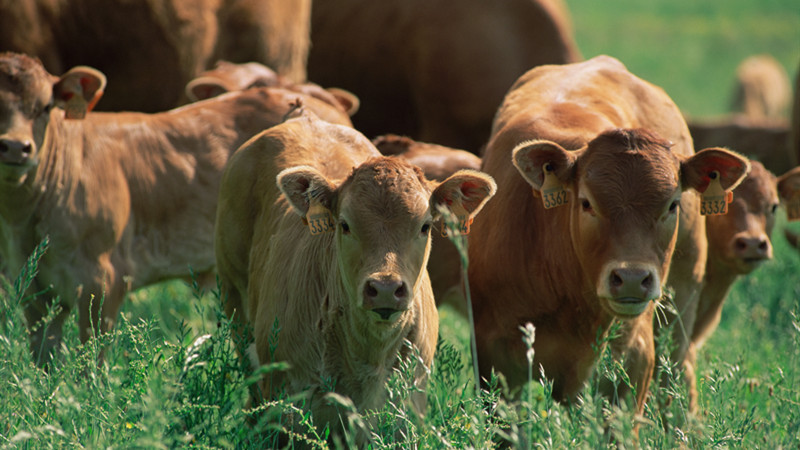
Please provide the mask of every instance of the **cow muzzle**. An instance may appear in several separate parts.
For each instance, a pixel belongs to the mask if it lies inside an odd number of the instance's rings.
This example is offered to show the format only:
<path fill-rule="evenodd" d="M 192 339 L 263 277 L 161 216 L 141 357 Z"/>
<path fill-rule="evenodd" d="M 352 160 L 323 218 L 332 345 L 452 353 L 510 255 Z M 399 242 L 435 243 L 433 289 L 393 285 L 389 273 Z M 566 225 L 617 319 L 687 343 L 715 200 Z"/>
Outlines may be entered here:
<path fill-rule="evenodd" d="M 390 322 L 399 318 L 400 314 L 409 309 L 411 296 L 407 283 L 397 277 L 372 277 L 366 280 L 363 289 L 363 308 L 376 316 L 378 320 Z"/>
<path fill-rule="evenodd" d="M 607 267 L 598 290 L 598 296 L 607 300 L 607 305 L 613 314 L 623 317 L 632 317 L 643 313 L 647 308 L 650 301 L 660 298 L 661 294 L 660 278 L 657 271 L 646 265 L 624 265 Z"/>
<path fill-rule="evenodd" d="M 764 233 L 738 233 L 731 242 L 733 253 L 737 261 L 737 269 L 743 274 L 749 273 L 758 267 L 762 263 L 773 258 L 773 253 L 772 247 L 769 239 Z"/>
<path fill-rule="evenodd" d="M 0 138 L 0 163 L 10 165 L 16 165 L 20 166 L 25 165 L 29 162 L 33 148 L 32 142 L 4 138 Z"/>

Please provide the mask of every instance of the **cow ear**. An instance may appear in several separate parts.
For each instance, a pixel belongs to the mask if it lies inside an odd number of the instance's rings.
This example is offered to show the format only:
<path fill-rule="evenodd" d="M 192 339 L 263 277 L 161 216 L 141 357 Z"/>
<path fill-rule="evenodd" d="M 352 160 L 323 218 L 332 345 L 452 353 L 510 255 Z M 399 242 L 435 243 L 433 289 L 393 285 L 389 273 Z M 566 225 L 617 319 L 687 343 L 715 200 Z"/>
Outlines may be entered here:
<path fill-rule="evenodd" d="M 729 150 L 718 148 L 707 148 L 681 162 L 681 182 L 684 190 L 691 188 L 702 193 L 708 188 L 710 181 L 717 176 L 711 174 L 715 172 L 719 174 L 721 187 L 726 191 L 731 191 L 744 179 L 750 169 L 750 164 L 747 158 Z"/>
<path fill-rule="evenodd" d="M 783 202 L 788 202 L 795 198 L 800 198 L 800 166 L 798 166 L 777 178 L 777 187 L 779 196 Z"/>
<path fill-rule="evenodd" d="M 436 216 L 441 208 L 447 209 L 457 216 L 464 215 L 471 219 L 478 213 L 489 199 L 496 193 L 497 185 L 492 177 L 482 172 L 471 170 L 460 170 L 441 182 L 434 190 L 431 197 L 431 208 Z"/>
<path fill-rule="evenodd" d="M 53 91 L 55 104 L 64 109 L 66 118 L 71 119 L 83 119 L 87 112 L 91 111 L 102 96 L 106 85 L 106 77 L 102 72 L 87 66 L 76 66 L 63 75 L 54 85 Z"/>
<path fill-rule="evenodd" d="M 211 98 L 221 95 L 228 92 L 228 88 L 221 83 L 217 78 L 211 77 L 199 77 L 192 80 L 186 85 L 185 92 L 190 101 L 194 102 Z"/>
<path fill-rule="evenodd" d="M 554 174 L 560 183 L 566 186 L 572 181 L 575 163 L 581 151 L 568 151 L 555 142 L 543 140 L 522 142 L 512 152 L 512 162 L 523 177 L 536 191 L 541 190 L 545 177 L 545 169 Z"/>
<path fill-rule="evenodd" d="M 337 102 L 351 118 L 358 110 L 360 106 L 360 99 L 354 94 L 341 88 L 329 88 L 324 89 L 335 98 Z"/>
<path fill-rule="evenodd" d="M 296 213 L 300 216 L 304 218 L 307 213 L 312 200 L 315 201 L 325 208 L 330 210 L 332 206 L 335 195 L 335 187 L 329 182 L 327 178 L 314 168 L 309 166 L 298 166 L 286 169 L 279 173 L 276 178 L 278 186 Z"/>

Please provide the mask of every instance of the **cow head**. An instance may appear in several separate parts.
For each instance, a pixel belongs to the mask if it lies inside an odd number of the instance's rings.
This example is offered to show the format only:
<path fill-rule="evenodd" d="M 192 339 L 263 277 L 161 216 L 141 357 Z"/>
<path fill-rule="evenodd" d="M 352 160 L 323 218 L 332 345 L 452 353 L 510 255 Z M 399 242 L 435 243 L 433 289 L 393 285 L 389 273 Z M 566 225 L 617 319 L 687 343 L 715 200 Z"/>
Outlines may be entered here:
<path fill-rule="evenodd" d="M 567 201 L 561 208 L 569 208 L 571 242 L 582 269 L 592 283 L 603 307 L 612 314 L 623 317 L 633 317 L 645 311 L 649 301 L 660 298 L 677 238 L 678 215 L 683 190 L 692 189 L 702 192 L 708 187 L 714 172 L 720 175 L 721 186 L 727 190 L 733 188 L 749 169 L 747 160 L 731 152 L 721 149 L 707 149 L 685 159 L 670 150 L 670 143 L 645 130 L 618 129 L 602 133 L 581 150 L 568 151 L 551 141 L 536 141 L 519 144 L 513 153 L 513 161 L 518 170 L 540 196 L 544 185 L 562 187 Z"/>
<path fill-rule="evenodd" d="M 733 200 L 728 206 L 727 214 L 707 217 L 707 232 L 709 247 L 709 257 L 725 265 L 731 273 L 742 274 L 749 273 L 763 262 L 772 258 L 773 254 L 770 236 L 775 220 L 775 215 L 779 202 L 776 177 L 761 164 L 753 160 L 750 172 L 734 190 Z"/>
<path fill-rule="evenodd" d="M 82 119 L 87 111 L 91 110 L 101 95 L 105 82 L 105 77 L 95 69 L 84 67 L 75 67 L 60 78 L 54 77 L 46 71 L 38 60 L 20 54 L 4 53 L 0 55 L 0 183 L 15 186 L 21 185 L 26 179 L 28 174 L 38 163 L 38 153 L 44 142 L 47 128 L 52 114 L 63 114 L 68 118 Z M 54 111 L 53 106 L 63 108 L 64 112 Z"/>
<path fill-rule="evenodd" d="M 321 208 L 330 212 L 340 275 L 348 298 L 374 322 L 388 324 L 398 323 L 418 300 L 420 283 L 423 279 L 430 250 L 431 230 L 441 207 L 453 210 L 467 211 L 470 216 L 477 214 L 484 204 L 495 192 L 496 186 L 492 178 L 477 171 L 459 171 L 439 184 L 425 179 L 420 169 L 400 159 L 388 157 L 375 157 L 360 165 L 340 184 L 334 183 L 312 167 L 304 166 L 284 170 L 277 176 L 279 187 L 297 213 L 302 217 L 307 217 L 311 208 Z"/>

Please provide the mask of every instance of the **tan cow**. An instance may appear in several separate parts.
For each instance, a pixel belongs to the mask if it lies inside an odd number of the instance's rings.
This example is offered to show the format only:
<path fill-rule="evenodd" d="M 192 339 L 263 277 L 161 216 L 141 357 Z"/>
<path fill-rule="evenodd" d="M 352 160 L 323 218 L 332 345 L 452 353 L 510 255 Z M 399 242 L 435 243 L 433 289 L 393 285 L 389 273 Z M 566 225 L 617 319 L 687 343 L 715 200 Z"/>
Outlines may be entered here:
<path fill-rule="evenodd" d="M 428 143 L 418 142 L 406 137 L 394 135 L 383 135 L 372 140 L 381 154 L 401 157 L 422 169 L 426 177 L 430 180 L 442 181 L 459 170 L 469 169 L 480 170 L 481 162 L 479 157 L 467 151 Z M 437 306 L 447 303 L 466 316 L 466 303 L 463 296 L 460 255 L 454 244 L 439 230 L 435 230 L 432 239 L 432 249 L 428 264 L 428 270 Z"/>
<path fill-rule="evenodd" d="M 293 82 L 304 82 L 309 40 L 311 0 L 161 0 L 114 2 L 103 0 L 27 0 L 0 2 L 0 51 L 14 51 L 39 57 L 51 73 L 61 73 L 78 64 L 90 65 L 104 72 L 110 81 L 106 94 L 97 109 L 112 111 L 127 110 L 149 112 L 164 111 L 185 102 L 182 89 L 188 81 L 220 58 L 238 62 L 258 61 L 268 65 Z"/>
<path fill-rule="evenodd" d="M 504 374 L 512 388 L 527 381 L 527 361 L 519 326 L 531 321 L 536 328 L 534 368 L 543 365 L 545 378 L 552 380 L 555 399 L 573 399 L 587 381 L 598 357 L 594 347 L 615 319 L 622 322 L 621 335 L 610 343 L 613 356 L 622 359 L 636 391 L 638 410 L 642 412 L 654 366 L 653 309 L 667 285 L 674 290 L 678 311 L 694 312 L 706 259 L 705 228 L 696 191 L 706 191 L 712 176 L 727 190 L 736 185 L 749 167 L 746 160 L 724 149 L 708 149 L 695 154 L 685 122 L 671 99 L 660 89 L 630 74 L 619 61 L 603 55 L 581 63 L 533 68 L 514 84 L 497 114 L 481 168 L 496 179 L 499 193 L 487 205 L 469 237 L 469 280 L 472 291 L 481 376 L 488 377 L 492 368 Z M 686 335 L 676 351 L 681 361 L 689 340 Z"/>
<path fill-rule="evenodd" d="M 785 118 L 792 98 L 791 82 L 785 69 L 773 56 L 766 54 L 761 54 L 749 57 L 742 61 L 736 70 L 736 82 L 733 95 L 732 104 L 733 111 L 753 120 L 774 119 Z"/>
<path fill-rule="evenodd" d="M 504 95 L 516 78 L 535 65 L 573 62 L 580 58 L 574 39 L 566 7 L 561 0 L 462 0 L 440 1 L 418 0 L 321 0 L 314 3 L 312 10 L 311 45 L 308 63 L 309 78 L 327 86 L 339 86 L 352 92 L 361 99 L 361 112 L 354 117 L 355 127 L 370 137 L 390 133 L 406 135 L 418 140 L 464 149 L 477 154 L 488 138 L 493 116 Z"/>
<path fill-rule="evenodd" d="M 800 167 L 777 178 L 758 162 L 752 161 L 750 174 L 733 190 L 733 202 L 729 204 L 727 214 L 707 217 L 708 257 L 704 282 L 697 309 L 697 315 L 692 334 L 690 350 L 687 354 L 687 375 L 690 385 L 690 401 L 692 411 L 697 409 L 697 396 L 694 373 L 697 351 L 716 328 L 720 320 L 723 304 L 734 282 L 739 278 L 752 272 L 764 262 L 774 257 L 770 237 L 775 221 L 775 215 L 779 203 L 778 186 L 783 187 L 780 199 L 787 203 L 796 195 L 800 195 Z"/>
<path fill-rule="evenodd" d="M 386 399 L 386 381 L 401 359 L 409 356 L 410 349 L 402 344 L 408 339 L 424 364 L 416 372 L 416 384 L 423 388 L 437 342 L 438 318 L 425 265 L 429 256 L 432 224 L 439 215 L 440 206 L 473 217 L 496 189 L 493 179 L 477 171 L 460 171 L 440 183 L 426 181 L 420 169 L 399 158 L 383 157 L 364 136 L 350 128 L 328 124 L 303 111 L 295 117 L 254 137 L 234 154 L 225 172 L 220 191 L 215 244 L 220 281 L 227 313 L 251 325 L 254 341 L 249 357 L 254 365 L 277 361 L 289 361 L 289 371 L 263 378 L 262 389 L 267 398 L 274 398 L 284 390 L 289 394 L 308 392 L 307 404 L 318 427 L 340 423 L 336 409 L 326 403 L 325 394 L 329 389 L 351 398 L 359 411 L 381 407 Z M 413 394 L 418 410 L 424 410 L 424 394 Z"/>
<path fill-rule="evenodd" d="M 279 122 L 299 97 L 306 106 L 332 121 L 350 126 L 349 118 L 340 108 L 296 92 L 275 88 L 254 89 L 230 94 L 163 113 L 90 113 L 82 120 L 68 120 L 83 115 L 100 94 L 103 83 L 102 74 L 90 68 L 76 68 L 59 78 L 48 74 L 38 61 L 21 54 L 0 53 L 0 258 L 3 273 L 14 277 L 41 240 L 48 235 L 51 244 L 41 263 L 30 293 L 46 292 L 27 305 L 26 314 L 31 331 L 31 346 L 37 361 L 44 361 L 61 340 L 61 325 L 72 309 L 78 308 L 81 340 L 87 340 L 93 330 L 104 331 L 112 327 L 126 291 L 171 278 L 188 276 L 190 268 L 200 275 L 214 268 L 212 232 L 215 216 L 218 186 L 224 164 L 235 148 L 256 133 Z M 54 298 L 59 298 L 60 312 L 48 329 L 37 325 Z"/>

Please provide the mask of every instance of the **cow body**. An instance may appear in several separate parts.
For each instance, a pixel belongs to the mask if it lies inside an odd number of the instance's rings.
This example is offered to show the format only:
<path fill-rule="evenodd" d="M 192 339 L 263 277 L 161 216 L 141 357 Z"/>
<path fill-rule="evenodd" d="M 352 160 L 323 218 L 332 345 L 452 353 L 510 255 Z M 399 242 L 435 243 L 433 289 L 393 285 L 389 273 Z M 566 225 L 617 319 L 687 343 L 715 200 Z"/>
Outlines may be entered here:
<path fill-rule="evenodd" d="M 613 356 L 623 359 L 637 393 L 638 407 L 641 412 L 654 365 L 652 313 L 655 301 L 661 297 L 661 287 L 667 283 L 675 292 L 675 301 L 683 319 L 692 321 L 705 265 L 705 227 L 699 215 L 698 195 L 688 189 L 705 190 L 711 167 L 722 170 L 724 187 L 734 186 L 746 168 L 746 161 L 726 151 L 715 149 L 693 155 L 692 141 L 680 112 L 663 91 L 629 73 L 621 63 L 603 55 L 583 63 L 535 68 L 516 81 L 498 112 L 482 168 L 498 181 L 498 195 L 486 206 L 484 220 L 475 223 L 469 241 L 469 280 L 472 291 L 480 369 L 485 378 L 493 367 L 504 374 L 512 387 L 526 382 L 527 364 L 519 326 L 531 321 L 536 328 L 534 367 L 543 366 L 545 377 L 554 381 L 554 396 L 559 399 L 573 398 L 588 378 L 597 359 L 596 343 L 616 317 L 623 321 L 620 336 L 610 342 Z M 541 197 L 546 172 L 564 188 L 556 203 L 568 203 L 547 210 L 543 201 L 554 202 L 556 197 Z M 689 340 L 686 335 L 676 352 L 681 359 Z M 721 162 L 731 163 L 731 173 L 719 168 Z"/>
<path fill-rule="evenodd" d="M 309 42 L 311 0 L 162 0 L 112 3 L 101 0 L 34 0 L 21 2 L 3 2 L 0 9 L 0 50 L 20 52 L 39 57 L 50 73 L 61 73 L 78 64 L 90 65 L 103 71 L 112 81 L 99 109 L 114 111 L 127 110 L 149 112 L 163 111 L 177 106 L 183 102 L 182 89 L 189 80 L 219 59 L 241 62 L 256 61 L 265 63 L 294 82 L 304 81 L 306 60 Z"/>
<path fill-rule="evenodd" d="M 312 10 L 312 46 L 309 53 L 308 77 L 324 85 L 339 86 L 356 94 L 361 100 L 361 114 L 354 117 L 355 127 L 370 137 L 388 133 L 406 135 L 418 140 L 465 149 L 476 154 L 487 140 L 493 116 L 505 93 L 517 77 L 532 66 L 572 62 L 579 58 L 565 7 L 560 0 L 515 0 L 496 2 L 477 0 L 442 2 L 395 0 L 377 2 L 365 0 L 325 0 L 314 3 Z"/>
<path fill-rule="evenodd" d="M 79 308 L 81 338 L 85 340 L 94 331 L 108 330 L 113 323 L 127 289 L 140 287 L 170 278 L 210 272 L 214 265 L 212 233 L 216 207 L 217 191 L 223 167 L 235 147 L 263 129 L 280 122 L 300 94 L 280 89 L 256 89 L 232 94 L 163 113 L 91 113 L 82 120 L 66 119 L 62 108 L 48 109 L 75 77 L 72 72 L 59 79 L 48 74 L 37 62 L 22 55 L 4 54 L 0 56 L 0 99 L 4 108 L 0 144 L 0 251 L 4 274 L 15 275 L 40 241 L 49 235 L 50 247 L 41 262 L 31 292 L 49 291 L 30 304 L 26 311 L 31 328 L 44 316 L 51 298 L 58 297 L 63 310 L 45 336 L 43 326 L 33 333 L 31 344 L 37 359 L 44 357 L 60 342 L 60 323 L 73 307 Z M 305 97 L 307 107 L 318 109 L 321 115 L 348 125 L 349 117 L 335 106 Z M 85 86 L 88 74 L 71 86 Z M 102 319 L 100 323 L 100 299 L 104 297 Z"/>
<path fill-rule="evenodd" d="M 791 103 L 792 92 L 790 79 L 783 66 L 773 57 L 767 54 L 761 54 L 749 57 L 742 61 L 737 68 L 735 85 L 732 102 L 733 111 L 752 120 L 777 119 L 785 118 Z"/>
<path fill-rule="evenodd" d="M 319 426 L 339 423 L 338 414 L 323 400 L 327 388 L 351 398 L 359 411 L 381 407 L 386 399 L 385 383 L 394 367 L 414 349 L 424 363 L 415 374 L 417 384 L 423 386 L 426 368 L 431 364 L 437 340 L 438 318 L 425 265 L 429 255 L 431 223 L 437 215 L 435 205 L 450 202 L 464 205 L 473 215 L 495 190 L 491 179 L 477 172 L 459 172 L 438 185 L 428 183 L 419 169 L 398 158 L 383 157 L 366 138 L 349 128 L 325 124 L 312 115 L 301 111 L 298 116 L 257 136 L 236 152 L 224 174 L 220 195 L 215 246 L 221 285 L 227 313 L 251 325 L 254 344 L 250 356 L 254 365 L 287 360 L 291 365 L 286 373 L 272 374 L 261 382 L 268 399 L 286 393 L 311 392 L 307 404 Z M 331 220 L 322 224 L 327 232 L 311 235 L 319 224 L 311 215 L 314 207 L 331 213 Z M 418 409 L 424 409 L 424 394 L 413 395 Z M 413 347 L 402 345 L 407 339 Z"/>

